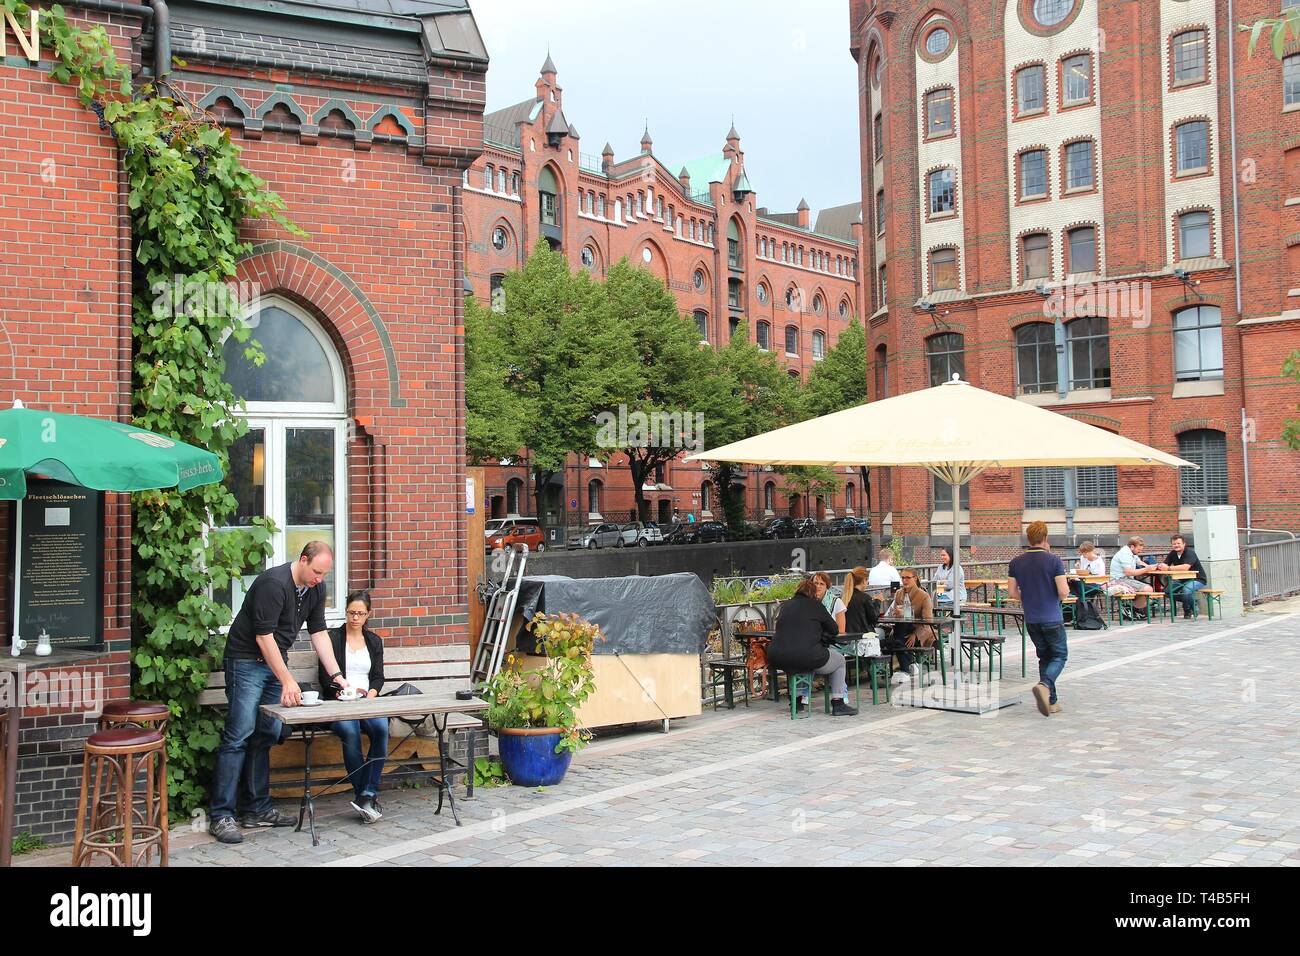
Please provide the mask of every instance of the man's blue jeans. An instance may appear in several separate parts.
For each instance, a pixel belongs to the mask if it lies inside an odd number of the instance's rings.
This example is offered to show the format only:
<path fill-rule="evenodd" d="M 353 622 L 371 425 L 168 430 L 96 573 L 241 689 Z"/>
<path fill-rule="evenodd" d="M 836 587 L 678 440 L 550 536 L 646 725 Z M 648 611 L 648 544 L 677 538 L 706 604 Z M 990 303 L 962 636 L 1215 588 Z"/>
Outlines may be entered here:
<path fill-rule="evenodd" d="M 1200 589 L 1205 588 L 1207 584 L 1198 580 L 1192 579 L 1181 581 L 1171 581 L 1170 585 L 1171 597 L 1181 601 L 1186 614 L 1195 613 L 1197 601 L 1197 593 Z"/>
<path fill-rule="evenodd" d="M 1057 703 L 1057 697 L 1055 681 L 1064 668 L 1067 658 L 1067 638 L 1063 623 L 1059 624 L 1026 624 L 1028 634 L 1035 647 L 1039 662 L 1039 679 L 1049 690 L 1049 702 Z"/>
<path fill-rule="evenodd" d="M 279 704 L 282 691 L 281 684 L 267 664 L 249 659 L 227 659 L 224 666 L 228 709 L 217 757 L 210 803 L 210 816 L 213 820 L 245 813 L 265 814 L 273 807 L 269 792 L 269 750 L 279 741 L 282 725 L 280 721 L 264 714 L 260 709 L 261 704 Z"/>
<path fill-rule="evenodd" d="M 389 734 L 389 722 L 387 718 L 368 718 L 359 720 L 334 722 L 332 729 L 341 739 L 345 765 L 357 798 L 377 796 L 387 754 Z M 368 756 L 363 760 L 360 737 L 363 732 L 370 742 Z"/>

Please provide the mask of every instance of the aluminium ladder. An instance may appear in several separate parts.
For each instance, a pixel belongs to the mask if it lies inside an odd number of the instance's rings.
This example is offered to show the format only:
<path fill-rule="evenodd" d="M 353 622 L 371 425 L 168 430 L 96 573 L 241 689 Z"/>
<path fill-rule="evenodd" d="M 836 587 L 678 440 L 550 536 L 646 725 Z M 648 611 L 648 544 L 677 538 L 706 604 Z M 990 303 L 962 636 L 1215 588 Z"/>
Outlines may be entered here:
<path fill-rule="evenodd" d="M 491 593 L 471 672 L 470 682 L 473 689 L 478 690 L 495 676 L 500 669 L 508 639 L 511 625 L 527 563 L 528 551 L 527 545 L 522 545 L 522 551 L 516 552 L 513 548 L 508 552 L 506 567 L 500 583 Z M 488 576 L 488 587 L 492 586 L 490 570 Z"/>

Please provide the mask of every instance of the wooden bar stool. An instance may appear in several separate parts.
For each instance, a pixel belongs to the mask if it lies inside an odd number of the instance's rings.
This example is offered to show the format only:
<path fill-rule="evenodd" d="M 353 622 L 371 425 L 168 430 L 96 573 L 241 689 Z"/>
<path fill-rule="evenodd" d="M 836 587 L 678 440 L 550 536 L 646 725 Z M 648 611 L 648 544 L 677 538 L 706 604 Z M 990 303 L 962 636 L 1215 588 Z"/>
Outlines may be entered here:
<path fill-rule="evenodd" d="M 120 727 L 95 732 L 86 741 L 73 851 L 73 866 L 82 866 L 97 855 L 105 855 L 113 866 L 131 867 L 141 864 L 148 865 L 155 849 L 159 850 L 161 867 L 168 864 L 167 794 L 164 765 L 166 740 L 156 728 Z M 144 788 L 138 795 L 135 788 L 143 769 Z M 114 791 L 110 800 L 104 799 L 109 787 Z"/>
<path fill-rule="evenodd" d="M 123 700 L 105 704 L 99 722 L 99 729 L 104 730 L 119 727 L 133 726 L 157 730 L 165 735 L 166 727 L 170 717 L 169 707 L 162 703 L 145 701 Z"/>

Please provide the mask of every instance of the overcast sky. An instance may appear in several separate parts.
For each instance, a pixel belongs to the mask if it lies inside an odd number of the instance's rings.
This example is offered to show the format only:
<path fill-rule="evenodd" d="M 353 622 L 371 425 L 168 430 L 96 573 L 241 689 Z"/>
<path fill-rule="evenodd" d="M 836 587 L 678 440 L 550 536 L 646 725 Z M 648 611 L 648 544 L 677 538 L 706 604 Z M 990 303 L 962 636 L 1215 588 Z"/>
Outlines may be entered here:
<path fill-rule="evenodd" d="M 775 212 L 792 211 L 803 196 L 814 210 L 861 200 L 855 64 L 848 50 L 848 3 L 844 0 L 559 0 L 543 3 L 520 0 L 469 0 L 491 57 L 488 79 L 488 109 L 495 110 L 529 98 L 549 46 L 564 93 L 566 119 L 580 129 L 583 153 L 598 154 L 608 139 L 620 160 L 636 154 L 647 118 L 656 156 L 675 173 L 687 161 L 722 149 L 733 114 L 758 202 Z"/>

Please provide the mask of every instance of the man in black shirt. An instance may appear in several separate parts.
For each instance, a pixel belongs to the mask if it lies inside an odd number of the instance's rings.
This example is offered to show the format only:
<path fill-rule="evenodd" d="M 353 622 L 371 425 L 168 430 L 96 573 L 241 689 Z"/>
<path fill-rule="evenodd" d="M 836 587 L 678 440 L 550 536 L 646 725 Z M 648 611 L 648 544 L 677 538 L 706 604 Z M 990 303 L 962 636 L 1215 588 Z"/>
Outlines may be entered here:
<path fill-rule="evenodd" d="M 323 581 L 332 567 L 333 554 L 326 542 L 308 542 L 297 561 L 269 569 L 258 576 L 248 591 L 229 631 L 223 661 L 228 708 L 215 768 L 210 807 L 210 833 L 222 843 L 241 843 L 242 837 L 234 817 L 244 827 L 293 826 L 295 818 L 274 808 L 269 793 L 269 751 L 280 739 L 281 723 L 261 712 L 260 705 L 279 703 L 287 707 L 301 704 L 301 690 L 288 669 L 288 652 L 305 623 L 324 669 L 341 689 L 346 686 L 329 640 L 324 615 L 326 592 Z"/>
<path fill-rule="evenodd" d="M 1207 576 L 1194 550 L 1186 546 L 1185 540 L 1181 534 L 1175 534 L 1171 539 L 1171 550 L 1157 566 L 1157 570 L 1176 571 L 1195 571 L 1197 576 L 1194 580 L 1190 579 L 1178 581 L 1170 579 L 1168 586 L 1171 601 L 1176 597 L 1183 605 L 1185 619 L 1190 619 L 1195 611 L 1198 591 L 1207 586 Z"/>

